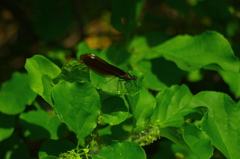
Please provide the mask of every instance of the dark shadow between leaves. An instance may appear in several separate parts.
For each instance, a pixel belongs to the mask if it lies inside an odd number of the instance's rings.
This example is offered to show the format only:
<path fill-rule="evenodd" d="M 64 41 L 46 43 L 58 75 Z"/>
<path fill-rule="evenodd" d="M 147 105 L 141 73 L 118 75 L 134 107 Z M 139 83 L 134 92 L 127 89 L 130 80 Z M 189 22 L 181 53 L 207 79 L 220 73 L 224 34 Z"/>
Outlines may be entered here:
<path fill-rule="evenodd" d="M 28 136 L 27 137 L 34 140 L 47 139 L 49 139 L 51 136 L 49 131 L 42 127 L 38 125 L 32 124 L 23 120 L 21 120 L 21 123 L 25 128 L 26 129 L 30 132 L 30 135 Z"/>

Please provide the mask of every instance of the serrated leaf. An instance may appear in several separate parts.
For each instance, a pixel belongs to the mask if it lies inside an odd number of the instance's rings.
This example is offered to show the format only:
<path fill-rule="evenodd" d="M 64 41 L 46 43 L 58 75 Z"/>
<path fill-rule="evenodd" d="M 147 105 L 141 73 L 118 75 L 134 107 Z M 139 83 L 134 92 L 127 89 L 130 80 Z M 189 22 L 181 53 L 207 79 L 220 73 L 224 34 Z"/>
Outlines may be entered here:
<path fill-rule="evenodd" d="M 33 92 L 29 86 L 28 81 L 28 76 L 27 74 L 23 74 L 16 72 L 12 75 L 12 76 L 11 80 L 4 83 L 2 86 L 0 93 L 0 111 L 6 114 L 10 114 L 12 115 L 17 114 L 23 112 L 26 107 L 27 103 L 29 105 L 33 102 L 36 97 L 36 93 Z"/>
<path fill-rule="evenodd" d="M 161 128 L 168 126 L 180 126 L 184 121 L 184 116 L 192 112 L 194 112 L 194 111 L 191 106 L 190 108 L 188 105 L 190 101 L 193 96 L 187 86 L 184 85 L 180 86 L 176 86 L 176 85 L 164 90 L 158 94 L 156 98 L 157 102 L 153 115 L 151 119 L 152 123 L 159 123 Z"/>
<path fill-rule="evenodd" d="M 194 154 L 198 157 L 196 158 L 202 159 L 211 158 L 213 151 L 213 147 L 212 147 L 210 139 L 206 133 L 196 127 L 196 126 L 189 123 L 184 123 L 183 128 L 183 137 L 185 141 L 189 146 L 189 147 L 193 153 Z"/>
<path fill-rule="evenodd" d="M 77 82 L 71 83 L 64 81 L 58 83 L 53 89 L 54 108 L 56 112 L 60 119 L 68 125 L 76 134 L 79 140 L 85 137 L 91 133 L 96 126 L 97 124 L 97 119 L 99 115 L 100 99 L 100 98 L 97 92 L 93 86 L 89 83 L 88 82 L 82 83 Z"/>
<path fill-rule="evenodd" d="M 79 81 L 84 80 L 90 80 L 89 77 L 89 70 L 85 65 L 85 64 L 79 62 L 79 60 L 75 59 L 71 59 L 63 65 L 62 70 L 60 75 L 54 79 L 53 80 L 54 83 L 56 84 L 60 81 L 64 80 L 69 82 L 73 82 L 79 80 Z"/>
<path fill-rule="evenodd" d="M 240 120 L 240 105 L 235 103 L 228 95 L 219 92 L 215 92 L 205 91 L 198 94 L 192 99 L 191 104 L 196 107 L 200 106 L 204 106 L 208 108 L 208 112 L 204 116 L 202 123 L 202 130 L 206 132 L 206 133 L 211 139 L 214 146 L 219 150 L 228 158 L 236 159 L 234 158 L 240 158 L 240 152 L 238 151 L 240 148 L 240 124 L 239 126 Z"/>
<path fill-rule="evenodd" d="M 148 59 L 157 58 L 155 57 L 164 56 L 168 60 L 175 62 L 180 69 L 188 71 L 193 71 L 204 67 L 208 69 L 215 70 L 220 70 L 222 69 L 226 71 L 239 72 L 239 59 L 235 56 L 230 44 L 222 35 L 216 32 L 212 31 L 207 31 L 202 34 L 197 36 L 181 35 L 169 40 L 166 42 L 154 48 L 153 54 L 149 54 Z"/>
<path fill-rule="evenodd" d="M 109 146 L 101 149 L 99 153 L 96 155 L 92 155 L 93 159 L 112 159 L 110 158 L 119 159 L 130 159 L 134 158 L 139 159 L 146 159 L 146 155 L 144 151 L 137 143 L 133 142 L 130 142 L 126 141 L 121 143 L 116 142 Z"/>

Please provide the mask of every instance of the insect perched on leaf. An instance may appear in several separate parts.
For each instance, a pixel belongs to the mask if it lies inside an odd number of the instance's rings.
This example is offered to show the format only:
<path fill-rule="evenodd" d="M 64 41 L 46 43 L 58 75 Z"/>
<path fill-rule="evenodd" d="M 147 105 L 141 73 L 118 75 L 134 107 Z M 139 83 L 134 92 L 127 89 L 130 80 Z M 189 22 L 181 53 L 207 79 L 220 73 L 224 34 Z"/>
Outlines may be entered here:
<path fill-rule="evenodd" d="M 102 59 L 93 54 L 84 54 L 80 56 L 80 62 L 85 64 L 88 68 L 97 74 L 101 76 L 108 77 L 118 77 L 119 79 L 119 81 L 126 81 L 124 84 L 124 85 L 129 82 L 133 81 L 136 87 L 138 87 L 136 84 L 137 77 L 135 76 L 133 76 L 128 73 L 127 73 L 120 69 L 108 63 Z"/>

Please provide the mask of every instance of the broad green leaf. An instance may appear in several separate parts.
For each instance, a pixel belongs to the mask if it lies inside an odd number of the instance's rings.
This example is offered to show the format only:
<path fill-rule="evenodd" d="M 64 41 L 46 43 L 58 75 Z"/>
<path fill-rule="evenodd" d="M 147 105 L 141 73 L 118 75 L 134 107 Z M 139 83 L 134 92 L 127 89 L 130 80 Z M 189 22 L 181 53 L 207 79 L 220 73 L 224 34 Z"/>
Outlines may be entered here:
<path fill-rule="evenodd" d="M 123 82 L 117 82 L 119 81 L 118 77 L 113 77 L 109 78 L 103 77 L 91 71 L 90 73 L 90 77 L 92 85 L 96 88 L 109 93 L 114 94 L 118 94 L 118 92 L 123 92 L 124 87 L 123 86 Z"/>
<path fill-rule="evenodd" d="M 184 85 L 180 86 L 176 86 L 176 85 L 164 90 L 158 94 L 156 98 L 157 102 L 153 115 L 151 119 L 152 123 L 160 124 L 161 129 L 162 128 L 168 126 L 180 126 L 184 121 L 184 116 L 192 112 L 194 112 L 193 108 L 188 106 L 188 105 L 190 101 L 193 96 L 187 86 Z"/>
<path fill-rule="evenodd" d="M 235 96 L 237 98 L 239 98 L 240 96 L 240 73 L 236 73 L 223 71 L 219 71 L 219 73 L 225 82 L 228 84 L 231 91 Z"/>
<path fill-rule="evenodd" d="M 28 138 L 36 140 L 43 139 L 58 139 L 62 137 L 66 131 L 66 128 L 62 127 L 62 123 L 55 114 L 50 114 L 42 110 L 39 110 L 35 111 L 30 111 L 26 113 L 22 113 L 20 116 L 22 126 L 26 128 L 29 132 Z M 60 133 L 58 132 L 61 131 Z"/>
<path fill-rule="evenodd" d="M 28 81 L 28 76 L 27 74 L 23 74 L 16 72 L 12 75 L 12 76 L 11 80 L 4 83 L 2 86 L 0 93 L 0 111 L 6 114 L 8 114 L 12 115 L 17 114 L 23 112 L 26 107 L 26 105 L 30 105 L 34 100 L 36 97 L 36 93 L 33 92 L 29 86 Z"/>
<path fill-rule="evenodd" d="M 127 98 L 130 104 L 133 116 L 135 122 L 135 126 L 134 131 L 137 132 L 143 131 L 149 123 L 151 115 L 153 114 L 153 111 L 156 104 L 156 100 L 155 99 L 146 89 L 142 89 L 139 94 L 136 95 L 132 97 L 133 96 L 127 96 Z"/>
<path fill-rule="evenodd" d="M 27 59 L 25 66 L 26 70 L 28 71 L 29 77 L 29 83 L 32 90 L 41 96 L 50 104 L 52 105 L 52 101 L 50 96 L 52 88 L 52 84 L 51 79 L 52 79 L 59 75 L 61 70 L 53 63 L 51 61 L 44 57 L 40 55 L 36 55 L 31 58 Z"/>
<path fill-rule="evenodd" d="M 137 53 L 138 56 L 140 53 L 143 53 L 149 50 L 150 50 L 150 46 L 148 44 L 146 37 L 142 36 L 136 36 L 132 38 L 130 42 L 128 47 L 129 51 L 135 54 Z M 135 57 L 133 58 L 137 58 L 139 57 Z M 144 54 L 140 54 L 142 55 Z"/>
<path fill-rule="evenodd" d="M 89 71 L 85 64 L 78 62 L 80 61 L 76 59 L 72 59 L 67 62 L 66 62 L 62 68 L 61 74 L 52 81 L 56 84 L 60 81 L 64 80 L 66 81 L 73 82 L 79 80 L 79 81 L 84 80 L 90 80 L 89 77 Z"/>
<path fill-rule="evenodd" d="M 134 36 L 131 40 L 128 45 L 128 51 L 132 53 L 131 59 L 131 63 L 135 63 L 139 61 L 145 57 L 146 56 L 148 56 L 148 53 L 151 53 L 151 48 L 162 43 L 168 39 L 168 37 L 166 33 L 164 32 L 147 32 L 143 34 L 142 34 L 139 36 Z"/>
<path fill-rule="evenodd" d="M 77 54 L 76 56 L 78 60 L 79 58 L 80 60 L 80 56 L 83 54 L 91 53 L 92 54 L 96 54 L 97 56 L 98 52 L 99 51 L 92 49 L 91 50 L 86 42 L 82 42 L 77 45 L 77 51 L 78 49 Z"/>
<path fill-rule="evenodd" d="M 199 158 L 197 159 L 202 159 L 211 158 L 213 152 L 213 148 L 211 144 L 210 138 L 208 137 L 206 133 L 196 127 L 196 126 L 189 123 L 184 123 L 183 128 L 183 137 L 185 141 L 189 146 L 189 147 L 193 153 L 194 154 Z"/>
<path fill-rule="evenodd" d="M 144 79 L 143 81 L 146 87 L 151 89 L 154 90 L 161 90 L 166 88 L 170 86 L 175 84 L 179 84 L 184 72 L 178 68 L 177 67 L 173 62 L 168 61 L 163 58 L 157 58 L 150 61 L 142 61 L 135 65 L 134 69 L 137 70 L 141 70 L 144 75 Z"/>
<path fill-rule="evenodd" d="M 204 92 L 200 92 L 199 94 L 195 95 L 191 102 L 192 106 L 198 107 L 199 106 L 204 106 L 208 108 L 208 112 L 204 116 L 202 123 L 202 130 L 206 132 L 206 133 L 211 139 L 213 145 L 224 154 L 227 158 L 232 159 L 240 158 L 240 151 L 239 153 L 240 145 L 240 124 L 239 126 L 240 120 L 240 105 L 235 103 L 228 95 L 218 92 L 214 92 L 206 91 Z"/>
<path fill-rule="evenodd" d="M 100 76 L 95 73 L 91 71 L 90 74 L 91 82 L 96 88 L 109 93 L 113 95 L 120 95 L 124 93 L 132 95 L 136 94 L 141 89 L 142 85 L 143 76 L 140 72 L 134 71 L 128 72 L 132 75 L 137 77 L 137 80 L 135 81 L 128 81 L 130 82 L 123 81 L 117 77 L 112 77 L 108 78 Z"/>
<path fill-rule="evenodd" d="M 202 34 L 197 36 L 181 35 L 169 40 L 166 42 L 155 47 L 153 53 L 148 55 L 148 59 L 156 58 L 157 57 L 162 56 L 168 60 L 175 62 L 180 69 L 188 71 L 193 71 L 204 67 L 205 68 L 215 70 L 220 70 L 222 69 L 226 71 L 239 72 L 239 59 L 235 56 L 230 44 L 222 35 L 216 32 L 212 31 L 207 31 Z"/>
<path fill-rule="evenodd" d="M 76 134 L 79 140 L 85 137 L 91 133 L 96 126 L 97 124 L 97 119 L 99 115 L 100 99 L 99 95 L 95 89 L 91 84 L 87 82 L 81 83 L 77 82 L 71 83 L 64 81 L 58 83 L 53 89 L 54 108 L 56 112 L 60 119 L 70 127 Z"/>
<path fill-rule="evenodd" d="M 101 107 L 102 118 L 103 122 L 108 123 L 110 125 L 116 125 L 124 121 L 128 117 L 129 113 L 128 114 L 128 109 L 125 104 L 122 98 L 121 98 L 117 96 L 113 96 L 106 99 L 102 102 Z"/>
<path fill-rule="evenodd" d="M 111 23 L 114 27 L 116 29 L 119 31 L 124 33 L 128 35 L 127 36 L 136 28 L 137 28 L 138 24 L 137 17 L 143 5 L 144 1 L 145 0 L 130 0 L 132 1 L 124 0 L 114 0 L 112 4 L 112 10 L 113 10 L 111 19 Z"/>
<path fill-rule="evenodd" d="M 11 115 L 7 115 L 0 112 L 0 120 L 1 118 L 0 123 L 0 141 L 4 140 L 12 135 L 13 131 L 14 131 L 15 123 L 15 116 Z"/>
<path fill-rule="evenodd" d="M 130 52 L 127 51 L 126 47 L 127 47 L 125 43 L 123 43 L 119 42 L 101 51 L 99 55 L 98 53 L 98 56 L 109 63 L 122 69 L 126 72 L 127 72 L 129 68 L 128 69 L 127 65 L 129 61 L 130 56 Z"/>
<path fill-rule="evenodd" d="M 42 75 L 42 81 L 43 91 L 44 89 L 42 96 L 44 100 L 48 102 L 51 106 L 53 105 L 52 102 L 52 96 L 51 96 L 53 85 L 53 79 L 47 75 Z"/>
<path fill-rule="evenodd" d="M 138 64 L 135 69 L 136 70 L 141 70 L 141 71 L 144 75 L 143 84 L 144 82 L 145 87 L 146 87 L 153 90 L 161 90 L 167 88 L 167 85 L 162 82 L 158 79 L 158 76 L 151 71 L 149 70 L 152 70 L 152 63 L 149 61 L 143 61 L 139 63 Z"/>
<path fill-rule="evenodd" d="M 146 159 L 146 155 L 144 151 L 137 143 L 133 142 L 130 142 L 126 141 L 121 143 L 115 142 L 111 145 L 107 147 L 101 149 L 99 153 L 96 155 L 92 155 L 93 159 L 113 159 L 111 158 L 118 159 L 135 159 L 133 158 L 140 159 Z"/>
<path fill-rule="evenodd" d="M 56 156 L 56 157 L 60 155 L 60 154 L 71 150 L 77 147 L 71 142 L 67 140 L 55 141 L 57 140 L 47 140 L 43 142 L 40 148 L 40 152 L 39 150 L 38 155 L 39 158 L 43 158 L 49 156 Z"/>

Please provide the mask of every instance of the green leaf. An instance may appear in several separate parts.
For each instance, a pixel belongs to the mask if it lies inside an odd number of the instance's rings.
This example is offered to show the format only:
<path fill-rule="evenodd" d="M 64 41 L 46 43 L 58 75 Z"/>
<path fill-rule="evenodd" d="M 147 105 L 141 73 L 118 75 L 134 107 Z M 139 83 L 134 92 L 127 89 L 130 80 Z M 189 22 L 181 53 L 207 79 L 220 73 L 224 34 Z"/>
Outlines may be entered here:
<path fill-rule="evenodd" d="M 97 92 L 93 86 L 89 83 L 88 82 L 82 83 L 77 82 L 71 83 L 63 81 L 62 81 L 55 86 L 53 90 L 54 108 L 59 118 L 69 126 L 76 134 L 79 140 L 85 137 L 91 133 L 96 126 L 97 124 L 97 119 L 99 115 L 100 103 L 100 98 Z"/>
<path fill-rule="evenodd" d="M 37 140 L 42 139 L 58 139 L 62 137 L 66 131 L 67 129 L 62 127 L 62 123 L 55 114 L 50 114 L 42 110 L 38 110 L 36 111 L 30 111 L 26 113 L 23 113 L 20 115 L 21 123 L 29 132 L 30 133 L 27 137 L 31 139 Z M 60 130 L 60 134 L 59 132 Z"/>
<path fill-rule="evenodd" d="M 97 56 L 98 52 L 99 51 L 92 49 L 91 50 L 86 42 L 80 42 L 77 46 L 77 51 L 78 49 L 76 56 L 78 59 L 79 59 L 82 54 L 88 54 L 86 53 L 96 54 Z"/>
<path fill-rule="evenodd" d="M 34 100 L 36 97 L 36 93 L 33 92 L 29 86 L 28 81 L 28 76 L 27 74 L 23 74 L 16 72 L 12 75 L 12 76 L 11 80 L 4 83 L 2 86 L 0 93 L 0 111 L 6 114 L 8 114 L 12 115 L 17 114 L 23 112 L 26 107 L 26 105 L 30 105 Z"/>
<path fill-rule="evenodd" d="M 161 136 L 165 137 L 177 144 L 182 146 L 188 149 L 190 149 L 188 145 L 185 141 L 182 134 L 183 134 L 183 129 L 180 127 L 175 127 L 170 126 L 166 127 L 160 129 Z"/>
<path fill-rule="evenodd" d="M 113 96 L 106 99 L 102 102 L 101 110 L 102 114 L 102 118 L 103 122 L 107 123 L 111 125 L 116 125 L 122 122 L 127 119 L 128 115 L 129 115 L 128 110 L 128 109 L 125 104 L 122 98 L 121 98 L 117 96 Z"/>
<path fill-rule="evenodd" d="M 103 59 L 109 63 L 122 69 L 126 71 L 124 72 L 127 72 L 129 68 L 127 68 L 127 65 L 129 61 L 130 56 L 130 52 L 127 51 L 126 48 L 127 47 L 125 43 L 119 42 L 101 51 L 100 54 L 98 54 L 99 57 Z"/>
<path fill-rule="evenodd" d="M 40 152 L 39 150 L 38 155 L 39 158 L 43 158 L 49 156 L 58 156 L 62 153 L 69 151 L 75 148 L 76 146 L 71 142 L 67 140 L 58 141 L 52 140 L 47 140 L 43 142 L 40 148 Z"/>
<path fill-rule="evenodd" d="M 194 112 L 193 108 L 188 106 L 188 105 L 190 101 L 193 96 L 187 86 L 184 85 L 180 86 L 176 86 L 176 85 L 164 90 L 157 95 L 156 97 L 157 103 L 153 115 L 151 119 L 152 123 L 160 124 L 160 127 L 173 126 L 180 126 L 184 121 L 184 116 L 192 112 Z"/>
<path fill-rule="evenodd" d="M 236 159 L 234 158 L 240 158 L 240 152 L 238 151 L 240 148 L 240 137 L 239 139 L 240 131 L 240 115 L 239 117 L 240 111 L 240 105 L 235 103 L 228 95 L 219 92 L 215 92 L 205 91 L 198 94 L 192 99 L 191 104 L 196 107 L 201 106 L 205 106 L 208 108 L 208 112 L 204 116 L 202 123 L 202 130 L 206 132 L 206 133 L 211 139 L 213 145 L 219 150 L 228 158 Z"/>
<path fill-rule="evenodd" d="M 149 50 L 150 50 L 150 46 L 148 44 L 146 37 L 142 36 L 136 36 L 132 38 L 128 46 L 128 50 L 131 52 L 135 54 L 136 54 L 137 52 L 138 56 L 134 57 L 134 59 L 137 58 L 139 58 L 139 55 L 144 55 L 145 54 L 141 54 L 139 53 L 143 53 Z"/>
<path fill-rule="evenodd" d="M 125 82 L 127 81 L 121 81 L 118 77 L 114 77 L 108 78 L 100 76 L 95 73 L 91 71 L 90 73 L 91 83 L 98 89 L 100 89 L 105 92 L 109 93 L 113 95 L 119 95 L 125 93 L 127 93 L 131 95 L 138 93 L 139 90 L 141 89 L 143 76 L 142 75 L 140 72 L 135 71 L 131 71 L 130 74 L 138 77 L 136 81 Z"/>
<path fill-rule="evenodd" d="M 60 70 L 61 71 L 56 65 L 46 58 L 40 55 L 36 55 L 31 58 L 27 59 L 25 66 L 25 67 L 29 74 L 29 84 L 32 90 L 41 96 L 50 104 L 52 105 L 51 95 L 50 97 L 49 94 L 51 94 L 53 84 L 51 80 L 60 74 Z"/>
<path fill-rule="evenodd" d="M 15 122 L 15 116 L 9 115 L 4 114 L 0 112 L 0 120 L 1 118 L 0 123 L 0 141 L 4 140 L 11 136 L 14 130 Z"/>
<path fill-rule="evenodd" d="M 159 77 L 151 71 L 149 70 L 152 70 L 152 63 L 149 61 L 143 61 L 139 63 L 138 64 L 135 69 L 141 70 L 144 75 L 143 84 L 144 82 L 145 87 L 146 87 L 153 90 L 161 90 L 167 88 L 167 85 L 164 83 L 160 81 L 161 80 L 157 78 Z"/>
<path fill-rule="evenodd" d="M 137 143 L 133 142 L 130 142 L 126 141 L 121 143 L 115 142 L 111 145 L 102 149 L 101 150 L 97 155 L 92 155 L 93 159 L 113 159 L 111 158 L 118 159 L 130 159 L 134 158 L 139 159 L 146 159 L 146 155 L 144 151 Z"/>
<path fill-rule="evenodd" d="M 124 0 L 114 0 L 112 4 L 112 10 L 113 10 L 111 19 L 111 23 L 114 27 L 115 29 L 128 35 L 136 28 L 137 28 L 138 24 L 137 17 L 141 9 L 144 2 L 144 0 L 130 0 L 132 1 Z"/>
<path fill-rule="evenodd" d="M 79 81 L 83 80 L 87 80 L 90 81 L 89 76 L 89 70 L 85 65 L 85 64 L 78 62 L 80 61 L 76 59 L 72 59 L 67 62 L 66 62 L 62 68 L 61 74 L 52 81 L 56 84 L 60 81 L 64 80 L 65 81 L 73 82 L 79 80 Z"/>
<path fill-rule="evenodd" d="M 128 119 L 117 125 L 112 125 L 114 126 L 108 125 L 103 125 L 103 128 L 101 123 L 97 129 L 100 139 L 101 143 L 103 143 L 105 145 L 109 145 L 111 144 L 113 140 L 122 141 L 126 141 L 126 138 L 128 138 L 132 129 L 132 118 L 128 118 Z M 129 140 L 127 141 L 131 141 L 133 140 Z"/>
<path fill-rule="evenodd" d="M 170 86 L 175 84 L 179 84 L 181 79 L 183 75 L 183 71 L 178 68 L 177 67 L 173 62 L 168 61 L 163 58 L 157 58 L 150 61 L 142 61 L 135 65 L 134 69 L 139 70 L 141 70 L 144 75 L 144 80 L 143 80 L 146 87 L 151 89 L 154 90 L 161 90 L 166 88 Z"/>
<path fill-rule="evenodd" d="M 134 132 L 136 132 L 143 131 L 147 126 L 149 124 L 150 118 L 153 113 L 154 108 L 156 104 L 156 100 L 155 99 L 146 89 L 142 89 L 139 94 L 136 95 L 132 97 L 133 96 L 127 96 L 128 101 L 130 102 L 131 110 L 132 108 L 133 117 L 135 121 L 135 125 Z"/>
<path fill-rule="evenodd" d="M 237 73 L 222 71 L 217 72 L 220 74 L 223 79 L 229 86 L 231 91 L 235 96 L 237 98 L 239 98 L 240 96 L 240 73 Z"/>
<path fill-rule="evenodd" d="M 168 39 L 168 35 L 164 32 L 147 32 L 140 35 L 140 36 L 138 35 L 133 37 L 129 43 L 128 48 L 129 52 L 133 53 L 133 56 L 131 56 L 132 60 L 136 61 L 140 61 L 134 59 L 141 59 L 146 56 L 148 55 L 146 54 L 150 51 L 151 47 L 158 45 Z"/>
<path fill-rule="evenodd" d="M 212 158 L 211 157 L 213 152 L 213 148 L 211 144 L 210 138 L 208 137 L 206 133 L 196 127 L 196 126 L 189 123 L 184 123 L 183 128 L 183 137 L 185 141 L 189 146 L 189 147 L 196 156 L 200 159 Z"/>
<path fill-rule="evenodd" d="M 205 68 L 213 70 L 220 70 L 222 69 L 226 71 L 239 72 L 239 59 L 235 56 L 230 44 L 222 35 L 216 32 L 212 31 L 207 31 L 202 34 L 197 36 L 181 35 L 174 38 L 160 45 L 155 47 L 152 54 L 149 54 L 148 59 L 157 58 L 155 57 L 164 56 L 168 60 L 175 62 L 180 69 L 188 71 L 193 71 L 204 67 Z"/>

